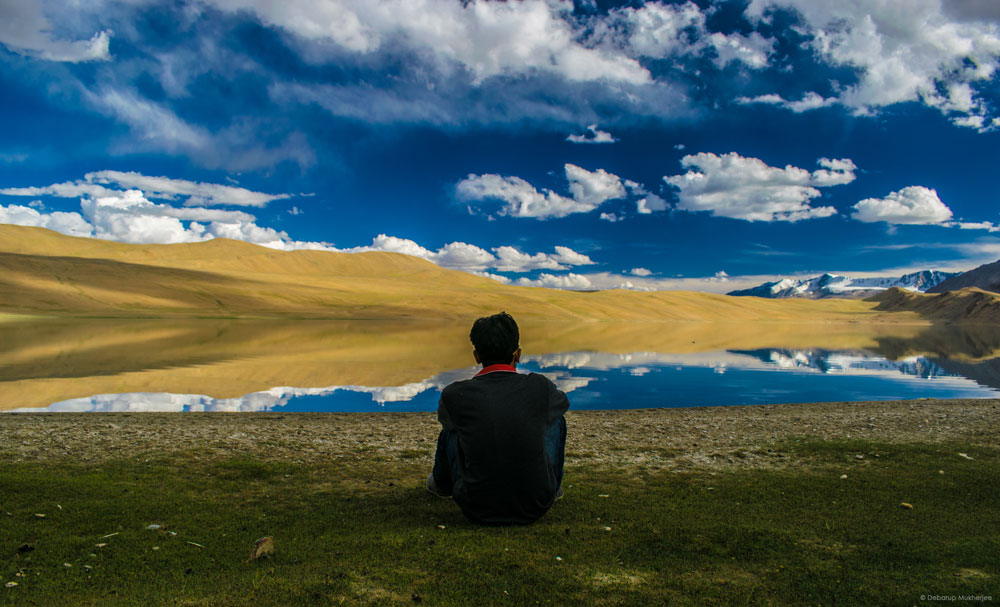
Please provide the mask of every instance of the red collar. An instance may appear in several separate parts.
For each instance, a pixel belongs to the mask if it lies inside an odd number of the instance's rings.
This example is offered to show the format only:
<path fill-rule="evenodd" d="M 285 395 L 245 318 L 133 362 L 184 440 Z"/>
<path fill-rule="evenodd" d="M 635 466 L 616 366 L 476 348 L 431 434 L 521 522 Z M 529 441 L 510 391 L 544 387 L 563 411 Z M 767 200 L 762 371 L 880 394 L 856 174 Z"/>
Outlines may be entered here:
<path fill-rule="evenodd" d="M 512 366 L 507 364 L 493 364 L 485 367 L 477 373 L 474 377 L 478 377 L 487 374 L 497 372 L 510 372 L 517 373 L 516 369 Z"/>

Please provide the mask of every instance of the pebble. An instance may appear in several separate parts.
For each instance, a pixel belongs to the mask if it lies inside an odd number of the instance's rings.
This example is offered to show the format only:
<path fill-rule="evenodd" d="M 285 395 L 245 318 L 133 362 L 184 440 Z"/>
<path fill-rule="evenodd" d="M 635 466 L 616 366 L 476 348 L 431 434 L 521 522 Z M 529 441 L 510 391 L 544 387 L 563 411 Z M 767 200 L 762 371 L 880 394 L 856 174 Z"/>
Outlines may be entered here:
<path fill-rule="evenodd" d="M 153 551 L 157 551 L 161 548 L 158 546 L 153 546 L 152 549 Z"/>
<path fill-rule="evenodd" d="M 847 479 L 848 477 L 848 475 L 846 474 L 842 474 L 840 477 L 840 479 Z"/>
<path fill-rule="evenodd" d="M 446 526 L 442 524 L 439 524 L 438 526 L 437 524 L 437 528 L 442 530 L 447 528 L 446 527 Z"/>
<path fill-rule="evenodd" d="M 560 561 L 564 560 L 561 558 L 563 557 L 558 556 L 557 557 L 556 555 L 555 560 Z"/>
<path fill-rule="evenodd" d="M 604 529 L 602 530 L 606 531 L 610 531 L 613 529 L 609 526 L 606 526 L 602 528 Z"/>

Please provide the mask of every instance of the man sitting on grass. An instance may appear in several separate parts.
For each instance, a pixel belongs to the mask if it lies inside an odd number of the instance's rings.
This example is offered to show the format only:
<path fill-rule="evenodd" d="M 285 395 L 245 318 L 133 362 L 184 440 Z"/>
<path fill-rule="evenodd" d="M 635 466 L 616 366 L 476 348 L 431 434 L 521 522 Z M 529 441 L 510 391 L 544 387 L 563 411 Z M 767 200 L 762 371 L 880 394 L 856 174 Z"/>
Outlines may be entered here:
<path fill-rule="evenodd" d="M 569 406 L 568 398 L 546 377 L 537 373 L 521 374 L 515 370 L 521 354 L 517 324 L 509 314 L 502 313 L 475 320 L 470 334 L 474 359 L 484 367 L 473 378 L 452 383 L 443 390 L 439 401 L 438 418 L 443 428 L 439 436 L 433 471 L 427 479 L 427 490 L 442 497 L 452 496 L 467 518 L 478 523 L 495 525 L 531 523 L 545 514 L 557 498 L 561 497 L 566 429 L 564 414 Z"/>

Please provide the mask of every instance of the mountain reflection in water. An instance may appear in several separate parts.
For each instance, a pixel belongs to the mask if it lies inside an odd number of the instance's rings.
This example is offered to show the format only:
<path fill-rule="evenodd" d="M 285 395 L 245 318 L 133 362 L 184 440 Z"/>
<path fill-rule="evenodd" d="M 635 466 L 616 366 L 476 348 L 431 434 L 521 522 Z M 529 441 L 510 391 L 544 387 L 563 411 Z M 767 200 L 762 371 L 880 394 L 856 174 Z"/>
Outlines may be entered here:
<path fill-rule="evenodd" d="M 474 374 L 466 327 L 452 323 L 348 321 L 126 320 L 0 322 L 0 409 L 30 411 L 165 411 L 368 410 L 384 408 L 431 411 L 443 386 Z M 741 323 L 524 323 L 522 327 L 523 370 L 543 372 L 573 396 L 575 408 L 622 408 L 941 397 L 990 397 L 1000 388 L 1000 329 L 902 325 Z"/>

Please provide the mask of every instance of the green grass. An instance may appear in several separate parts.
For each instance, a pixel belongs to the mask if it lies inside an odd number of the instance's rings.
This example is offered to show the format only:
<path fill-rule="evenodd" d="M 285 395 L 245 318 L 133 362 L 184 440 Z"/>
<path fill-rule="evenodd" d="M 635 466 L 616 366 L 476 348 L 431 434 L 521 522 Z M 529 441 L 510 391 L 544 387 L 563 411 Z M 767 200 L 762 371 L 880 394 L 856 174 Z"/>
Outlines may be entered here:
<path fill-rule="evenodd" d="M 881 444 L 858 441 L 821 442 L 804 439 L 770 445 L 794 465 L 783 469 L 678 472 L 569 462 L 565 496 L 542 520 L 528 527 L 484 528 L 468 524 L 451 501 L 433 497 L 423 489 L 428 454 L 393 459 L 375 454 L 351 464 L 262 462 L 249 458 L 206 463 L 180 457 L 122 461 L 90 467 L 54 464 L 0 464 L 0 582 L 17 581 L 18 587 L 0 589 L 0 605 L 668 605 L 915 605 L 922 595 L 1000 595 L 1000 451 L 963 445 Z M 246 561 L 255 540 L 267 534 L 275 537 L 276 551 L 272 558 Z"/>

